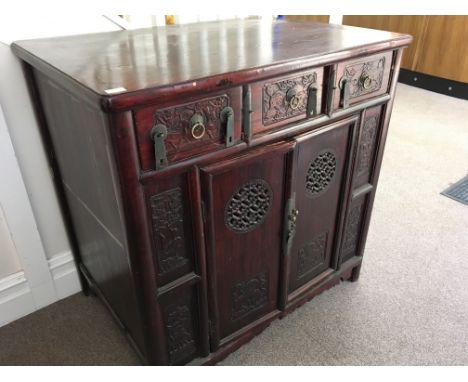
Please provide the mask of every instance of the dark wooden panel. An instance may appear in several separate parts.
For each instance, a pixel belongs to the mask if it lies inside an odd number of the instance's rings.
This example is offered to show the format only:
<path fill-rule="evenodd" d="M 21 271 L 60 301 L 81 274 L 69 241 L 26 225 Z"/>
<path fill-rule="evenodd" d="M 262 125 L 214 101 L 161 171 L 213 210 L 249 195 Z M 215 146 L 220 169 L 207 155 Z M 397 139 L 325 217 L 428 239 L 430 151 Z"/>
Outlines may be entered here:
<path fill-rule="evenodd" d="M 363 228 L 366 211 L 368 204 L 368 197 L 365 195 L 352 201 L 347 214 L 341 252 L 341 261 L 344 262 L 354 256 L 359 255 L 362 242 L 362 235 L 364 227 Z"/>
<path fill-rule="evenodd" d="M 60 181 L 66 197 L 78 242 L 79 257 L 99 288 L 122 322 L 130 332 L 142 353 L 146 353 L 142 330 L 141 319 L 127 253 L 127 239 L 124 234 L 122 210 L 119 187 L 117 181 L 117 172 L 105 115 L 97 110 L 78 100 L 35 70 L 35 77 L 53 147 L 50 148 L 50 154 L 58 165 L 61 177 Z"/>
<path fill-rule="evenodd" d="M 161 306 L 163 320 L 164 322 L 165 340 L 167 351 L 167 356 L 170 365 L 183 365 L 194 358 L 204 355 L 202 348 L 203 336 L 201 328 L 199 307 L 198 302 L 200 297 L 197 285 L 193 285 L 193 282 L 189 282 L 174 288 L 172 288 L 158 297 L 158 302 Z M 164 341 L 160 337 L 158 341 Z"/>
<path fill-rule="evenodd" d="M 195 263 L 193 226 L 190 208 L 187 173 L 186 172 L 169 177 L 160 179 L 147 185 L 145 190 L 148 218 L 152 223 L 149 228 L 153 243 L 156 272 L 158 276 L 158 285 L 163 285 L 194 270 Z"/>
<path fill-rule="evenodd" d="M 377 147 L 380 137 L 382 121 L 381 114 L 384 106 L 378 106 L 373 108 L 367 109 L 364 113 L 359 139 L 357 157 L 355 167 L 353 183 L 354 189 L 369 183 L 373 174 Z"/>
<path fill-rule="evenodd" d="M 332 267 L 332 257 L 335 253 L 335 238 L 338 227 L 339 210 L 346 180 L 344 176 L 348 163 L 351 133 L 354 123 L 337 126 L 320 134 L 314 133 L 298 136 L 295 156 L 293 192 L 295 196 L 295 207 L 298 211 L 296 223 L 296 231 L 290 251 L 290 261 L 289 294 L 323 272 Z"/>
<path fill-rule="evenodd" d="M 330 15 L 286 15 L 285 18 L 286 20 L 295 21 L 318 22 L 327 23 L 329 22 Z"/>
<path fill-rule="evenodd" d="M 220 112 L 227 106 L 232 107 L 234 112 L 234 144 L 241 140 L 241 126 L 242 92 L 241 88 L 234 88 L 225 91 L 202 96 L 183 103 L 179 99 L 176 105 L 163 104 L 138 109 L 134 111 L 135 116 L 136 134 L 138 141 L 140 160 L 142 170 L 155 170 L 155 164 L 154 143 L 150 135 L 151 129 L 157 124 L 162 124 L 166 126 L 168 133 L 165 140 L 166 154 L 169 164 L 175 162 L 211 151 L 220 150 L 226 147 L 226 124 L 221 121 Z M 191 118 L 196 114 L 201 115 L 204 121 L 205 132 L 202 138 L 196 139 L 192 136 L 191 127 Z"/>
<path fill-rule="evenodd" d="M 216 349 L 220 340 L 265 315 L 277 309 L 278 301 L 278 281 L 280 260 L 285 173 L 287 152 L 291 147 L 291 143 L 285 143 L 256 150 L 241 157 L 231 159 L 202 169 L 203 192 L 206 205 L 206 219 L 208 239 L 208 263 L 210 271 L 210 285 L 212 318 L 216 332 L 211 344 Z"/>

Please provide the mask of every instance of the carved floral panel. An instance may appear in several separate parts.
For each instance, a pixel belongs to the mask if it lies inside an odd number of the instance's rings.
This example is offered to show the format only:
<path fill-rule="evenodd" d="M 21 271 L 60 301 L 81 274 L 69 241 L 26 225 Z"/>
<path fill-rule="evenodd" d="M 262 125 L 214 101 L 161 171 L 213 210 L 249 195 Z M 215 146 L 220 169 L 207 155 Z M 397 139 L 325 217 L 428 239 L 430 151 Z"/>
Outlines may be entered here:
<path fill-rule="evenodd" d="M 265 84 L 263 88 L 263 124 L 267 125 L 278 122 L 284 119 L 305 113 L 307 105 L 308 94 L 308 90 L 310 86 L 316 83 L 317 79 L 317 73 L 313 73 L 290 79 Z M 288 102 L 287 95 L 288 91 L 293 91 L 297 99 L 294 107 Z"/>
<path fill-rule="evenodd" d="M 229 105 L 229 97 L 225 95 L 215 97 L 177 107 L 173 107 L 160 110 L 155 113 L 155 124 L 164 124 L 167 128 L 167 137 L 165 140 L 167 156 L 170 157 L 180 151 L 183 151 L 206 144 L 208 142 L 220 143 L 223 138 L 223 133 L 221 128 L 220 113 L 223 108 Z M 192 136 L 191 129 L 191 119 L 195 114 L 200 114 L 203 118 L 205 129 L 205 135 L 200 139 L 196 139 Z"/>
<path fill-rule="evenodd" d="M 374 150 L 375 141 L 377 133 L 378 121 L 378 116 L 373 116 L 365 121 L 362 132 L 359 153 L 359 157 L 357 169 L 357 175 L 359 176 L 365 173 L 369 172 L 372 162 L 372 154 Z"/>
<path fill-rule="evenodd" d="M 180 188 L 176 188 L 150 197 L 150 204 L 152 213 L 153 231 L 159 267 L 159 274 L 163 275 L 179 268 L 187 264 L 188 260 L 186 252 L 183 216 L 183 212 L 182 193 Z"/>
<path fill-rule="evenodd" d="M 182 358 L 188 354 L 193 353 L 196 349 L 195 334 L 192 319 L 192 314 L 188 305 L 177 305 L 169 308 L 166 314 L 165 326 L 166 326 L 168 346 L 170 359 L 172 364 L 177 363 Z"/>
<path fill-rule="evenodd" d="M 353 206 L 350 211 L 348 215 L 344 237 L 342 253 L 344 255 L 355 254 L 357 247 L 359 238 L 361 218 L 364 205 L 364 200 L 362 202 Z"/>
<path fill-rule="evenodd" d="M 377 91 L 381 89 L 383 80 L 385 64 L 385 57 L 381 57 L 380 59 L 358 63 L 346 66 L 344 72 L 343 76 L 340 82 L 347 80 L 349 84 L 350 98 L 357 97 Z"/>
<path fill-rule="evenodd" d="M 263 272 L 248 280 L 240 282 L 231 289 L 231 320 L 234 321 L 244 317 L 266 304 L 268 299 L 268 278 L 266 272 Z"/>
<path fill-rule="evenodd" d="M 311 241 L 305 244 L 305 246 L 300 249 L 298 255 L 298 259 L 297 278 L 299 279 L 314 269 L 318 266 L 322 265 L 325 261 L 327 244 L 327 240 L 328 232 L 323 232 L 318 236 Z"/>

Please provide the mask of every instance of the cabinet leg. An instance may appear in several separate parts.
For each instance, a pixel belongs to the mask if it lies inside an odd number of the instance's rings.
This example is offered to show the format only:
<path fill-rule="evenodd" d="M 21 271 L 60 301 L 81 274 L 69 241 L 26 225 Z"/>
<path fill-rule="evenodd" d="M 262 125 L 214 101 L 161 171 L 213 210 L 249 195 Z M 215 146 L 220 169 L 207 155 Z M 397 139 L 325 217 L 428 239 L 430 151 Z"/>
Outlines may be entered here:
<path fill-rule="evenodd" d="M 359 264 L 359 265 L 354 268 L 353 268 L 351 276 L 349 279 L 349 281 L 354 282 L 358 281 L 360 275 L 361 265 L 363 264 Z"/>

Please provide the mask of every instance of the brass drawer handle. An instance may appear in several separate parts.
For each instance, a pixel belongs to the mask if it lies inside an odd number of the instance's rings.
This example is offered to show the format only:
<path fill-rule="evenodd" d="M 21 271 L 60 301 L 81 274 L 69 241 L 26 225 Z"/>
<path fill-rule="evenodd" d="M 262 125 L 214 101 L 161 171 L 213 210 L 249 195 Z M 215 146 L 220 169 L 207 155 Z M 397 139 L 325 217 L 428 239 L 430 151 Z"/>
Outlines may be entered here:
<path fill-rule="evenodd" d="M 203 138 L 205 134 L 206 130 L 204 123 L 204 119 L 202 115 L 197 113 L 192 116 L 191 121 L 191 134 L 194 139 L 198 140 Z"/>
<path fill-rule="evenodd" d="M 295 89 L 289 89 L 286 94 L 286 99 L 290 108 L 294 110 L 295 110 L 299 107 L 300 101 L 300 99 L 297 94 Z"/>
<path fill-rule="evenodd" d="M 372 79 L 367 75 L 362 75 L 360 79 L 363 89 L 368 90 L 372 85 Z"/>

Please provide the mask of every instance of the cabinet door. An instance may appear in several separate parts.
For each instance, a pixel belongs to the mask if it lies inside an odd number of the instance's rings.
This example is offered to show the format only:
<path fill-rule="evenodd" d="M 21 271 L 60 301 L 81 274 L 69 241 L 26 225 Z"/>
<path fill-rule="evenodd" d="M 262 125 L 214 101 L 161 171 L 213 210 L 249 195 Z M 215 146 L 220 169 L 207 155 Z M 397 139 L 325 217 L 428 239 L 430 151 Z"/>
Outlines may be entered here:
<path fill-rule="evenodd" d="M 348 170 L 352 135 L 356 119 L 348 120 L 327 128 L 297 137 L 293 169 L 292 192 L 292 202 L 288 203 L 290 207 L 286 214 L 295 221 L 295 233 L 287 253 L 289 258 L 288 287 L 288 300 L 293 299 L 297 293 L 298 288 L 309 282 L 317 281 L 329 273 L 333 271 L 336 258 L 336 243 L 339 230 L 339 219 L 347 187 L 346 174 Z"/>
<path fill-rule="evenodd" d="M 278 310 L 279 267 L 280 261 L 285 182 L 289 156 L 293 143 L 289 142 L 264 147 L 242 156 L 227 160 L 201 169 L 202 193 L 204 199 L 209 287 L 211 338 L 212 351 L 233 339 L 245 331 L 247 326 L 254 322 L 258 323 L 267 319 Z"/>

